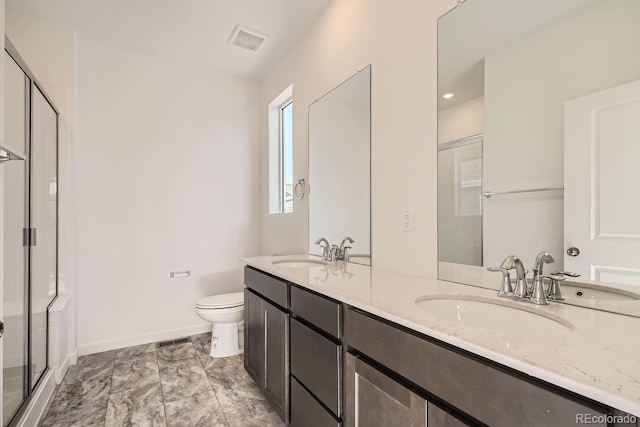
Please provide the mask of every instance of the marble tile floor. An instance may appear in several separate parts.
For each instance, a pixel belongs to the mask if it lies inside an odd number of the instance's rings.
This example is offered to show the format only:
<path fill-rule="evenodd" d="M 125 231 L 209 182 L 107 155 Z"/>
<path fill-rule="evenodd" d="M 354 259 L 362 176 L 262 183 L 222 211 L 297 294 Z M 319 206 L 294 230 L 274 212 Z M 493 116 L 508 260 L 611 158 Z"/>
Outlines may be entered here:
<path fill-rule="evenodd" d="M 41 427 L 95 427 L 99 426 L 110 427 L 146 426 L 153 427 L 217 427 L 284 426 L 244 369 L 241 356 L 214 359 L 209 356 L 210 334 L 202 334 L 190 337 L 188 342 L 160 347 L 156 344 L 138 346 L 80 357 L 77 364 L 70 367 L 61 384 L 57 387 L 40 424 Z"/>

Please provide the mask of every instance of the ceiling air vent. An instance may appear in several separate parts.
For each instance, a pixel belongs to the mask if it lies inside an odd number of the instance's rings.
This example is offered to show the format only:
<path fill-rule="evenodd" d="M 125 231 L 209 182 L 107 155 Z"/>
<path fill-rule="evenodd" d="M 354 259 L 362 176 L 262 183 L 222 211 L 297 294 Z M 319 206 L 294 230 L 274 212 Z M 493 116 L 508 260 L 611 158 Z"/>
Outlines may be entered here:
<path fill-rule="evenodd" d="M 254 51 L 256 51 L 262 44 L 269 35 L 248 28 L 240 25 L 236 25 L 228 41 L 230 43 L 237 46 Z"/>

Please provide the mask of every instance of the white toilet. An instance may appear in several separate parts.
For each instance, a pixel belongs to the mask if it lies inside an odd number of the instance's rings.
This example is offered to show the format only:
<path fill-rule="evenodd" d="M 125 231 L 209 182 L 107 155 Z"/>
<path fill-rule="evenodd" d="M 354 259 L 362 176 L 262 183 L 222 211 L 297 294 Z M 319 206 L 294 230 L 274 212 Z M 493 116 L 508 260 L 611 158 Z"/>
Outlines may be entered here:
<path fill-rule="evenodd" d="M 210 296 L 199 299 L 196 303 L 196 312 L 202 318 L 213 323 L 211 346 L 210 355 L 215 358 L 234 356 L 241 353 L 239 344 L 238 323 L 243 319 L 244 307 L 244 296 L 243 292 L 237 292 Z"/>

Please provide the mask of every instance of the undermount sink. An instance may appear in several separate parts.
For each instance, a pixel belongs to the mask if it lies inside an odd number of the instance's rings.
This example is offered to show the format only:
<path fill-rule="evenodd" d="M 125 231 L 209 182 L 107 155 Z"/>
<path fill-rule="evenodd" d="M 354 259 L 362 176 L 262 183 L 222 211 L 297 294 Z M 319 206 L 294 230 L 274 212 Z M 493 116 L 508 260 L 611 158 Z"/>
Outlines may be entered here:
<path fill-rule="evenodd" d="M 281 267 L 296 268 L 308 268 L 326 265 L 329 264 L 325 261 L 320 260 L 304 259 L 283 259 L 281 260 L 276 260 L 272 261 L 272 265 L 277 265 Z"/>
<path fill-rule="evenodd" d="M 635 301 L 640 300 L 640 295 L 633 292 L 620 289 L 602 287 L 594 285 L 590 286 L 584 286 L 578 283 L 573 284 L 565 282 L 561 284 L 561 290 L 566 302 L 595 301 Z"/>
<path fill-rule="evenodd" d="M 428 295 L 416 299 L 416 304 L 422 309 L 432 314 L 463 326 L 468 326 L 497 331 L 521 333 L 531 330 L 539 330 L 546 334 L 553 333 L 565 333 L 575 329 L 571 323 L 564 319 L 551 313 L 539 310 L 534 307 L 523 306 L 507 300 L 503 301 L 480 297 L 459 295 Z"/>

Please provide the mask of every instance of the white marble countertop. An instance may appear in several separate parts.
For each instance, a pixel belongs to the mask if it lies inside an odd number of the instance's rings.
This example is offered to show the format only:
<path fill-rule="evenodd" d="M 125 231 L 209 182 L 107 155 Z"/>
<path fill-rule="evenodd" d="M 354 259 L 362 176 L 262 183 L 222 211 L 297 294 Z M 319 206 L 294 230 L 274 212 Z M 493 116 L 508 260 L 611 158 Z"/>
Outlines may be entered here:
<path fill-rule="evenodd" d="M 496 297 L 495 291 L 466 285 L 408 275 L 378 268 L 339 262 L 334 265 L 319 265 L 308 268 L 294 268 L 271 264 L 276 259 L 320 259 L 310 255 L 291 255 L 287 256 L 268 256 L 243 259 L 246 264 L 327 296 L 532 376 L 631 414 L 640 416 L 640 318 L 636 318 L 573 306 L 553 303 L 547 306 L 539 306 L 526 302 L 513 301 L 529 310 L 538 310 L 558 316 L 574 325 L 576 329 L 551 333 L 545 330 L 534 330 L 527 324 L 511 324 L 505 319 L 499 331 L 463 324 L 434 315 L 420 308 L 415 302 L 418 297 L 429 295 L 455 295 L 476 296 L 502 301 L 506 299 Z M 487 310 L 494 306 L 487 304 Z"/>

